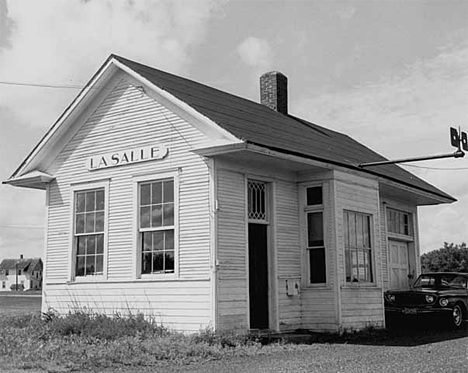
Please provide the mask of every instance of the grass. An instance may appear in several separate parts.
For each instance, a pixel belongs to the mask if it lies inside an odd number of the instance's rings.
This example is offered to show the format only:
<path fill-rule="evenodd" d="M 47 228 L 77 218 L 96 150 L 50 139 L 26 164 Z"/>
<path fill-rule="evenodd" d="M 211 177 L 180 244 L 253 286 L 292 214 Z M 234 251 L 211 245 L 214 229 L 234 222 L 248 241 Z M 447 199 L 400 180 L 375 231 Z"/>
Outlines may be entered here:
<path fill-rule="evenodd" d="M 41 310 L 41 292 L 0 292 L 0 317 L 9 316 L 13 316 L 28 315 L 32 313 L 39 314 Z"/>
<path fill-rule="evenodd" d="M 174 364 L 187 364 L 199 361 L 213 360 L 227 357 L 257 354 L 263 347 L 258 341 L 243 334 L 234 332 L 216 333 L 209 329 L 190 335 L 174 332 L 140 315 L 132 315 L 124 318 L 117 315 L 112 317 L 84 312 L 75 312 L 61 318 L 50 313 L 42 316 L 32 315 L 5 317 L 0 320 L 0 366 L 7 368 L 54 370 L 53 366 L 62 370 L 84 370 L 128 365 L 135 366 L 153 366 L 170 362 Z"/>
<path fill-rule="evenodd" d="M 81 311 L 77 311 L 61 317 L 51 313 L 0 317 L 0 366 L 5 369 L 41 369 L 49 371 L 89 371 L 109 368 L 114 369 L 124 366 L 141 367 L 146 366 L 181 365 L 235 357 L 274 354 L 301 349 L 283 341 L 267 340 L 236 331 L 216 332 L 208 328 L 191 335 L 175 332 L 140 314 L 127 316 L 115 315 L 111 317 L 105 315 Z M 439 330 L 429 331 L 425 328 L 407 334 L 406 328 L 394 331 L 369 328 L 363 331 L 340 334 L 324 333 L 311 333 L 307 344 L 359 344 L 411 346 L 464 337 L 466 333 L 462 331 L 446 334 Z"/>

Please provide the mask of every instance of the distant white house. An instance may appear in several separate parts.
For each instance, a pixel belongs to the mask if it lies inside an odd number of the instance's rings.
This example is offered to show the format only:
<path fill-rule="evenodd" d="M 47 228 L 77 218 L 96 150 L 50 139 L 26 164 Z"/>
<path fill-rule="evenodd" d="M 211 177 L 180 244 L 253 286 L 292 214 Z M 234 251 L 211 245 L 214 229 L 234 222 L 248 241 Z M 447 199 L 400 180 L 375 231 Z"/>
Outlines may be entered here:
<path fill-rule="evenodd" d="M 405 288 L 420 271 L 419 259 L 418 206 L 455 202 L 454 198 L 396 165 L 361 168 L 360 163 L 381 161 L 386 159 L 350 137 L 288 114 L 287 78 L 276 71 L 261 76 L 261 104 L 116 56 L 112 54 L 6 183 L 15 186 L 45 190 L 47 219 L 43 311 L 52 308 L 63 314 L 74 308 L 85 308 L 104 313 L 142 312 L 154 316 L 171 328 L 193 332 L 210 325 L 217 329 L 268 329 L 278 331 L 301 329 L 340 331 L 346 329 L 385 325 L 383 293 L 388 288 Z"/>
<path fill-rule="evenodd" d="M 25 258 L 21 255 L 19 259 L 4 259 L 0 264 L 0 291 L 23 290 L 35 289 L 38 290 L 42 289 L 43 261 L 39 258 L 33 258 L 31 259 Z"/>

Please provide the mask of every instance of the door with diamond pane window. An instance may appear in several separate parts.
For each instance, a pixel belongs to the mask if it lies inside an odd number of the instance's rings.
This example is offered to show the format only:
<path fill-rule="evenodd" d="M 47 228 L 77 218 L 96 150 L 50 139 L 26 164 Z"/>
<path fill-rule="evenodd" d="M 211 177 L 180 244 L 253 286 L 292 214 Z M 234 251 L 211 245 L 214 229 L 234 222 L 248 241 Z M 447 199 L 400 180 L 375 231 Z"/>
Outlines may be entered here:
<path fill-rule="evenodd" d="M 269 327 L 269 317 L 268 268 L 268 227 L 267 186 L 265 182 L 252 181 L 248 181 L 248 216 L 249 222 L 248 227 L 249 243 L 249 283 L 250 325 L 250 329 L 265 329 Z"/>
<path fill-rule="evenodd" d="M 389 283 L 390 289 L 407 289 L 409 286 L 408 275 L 409 271 L 408 258 L 408 244 L 405 242 L 401 242 L 389 240 Z"/>

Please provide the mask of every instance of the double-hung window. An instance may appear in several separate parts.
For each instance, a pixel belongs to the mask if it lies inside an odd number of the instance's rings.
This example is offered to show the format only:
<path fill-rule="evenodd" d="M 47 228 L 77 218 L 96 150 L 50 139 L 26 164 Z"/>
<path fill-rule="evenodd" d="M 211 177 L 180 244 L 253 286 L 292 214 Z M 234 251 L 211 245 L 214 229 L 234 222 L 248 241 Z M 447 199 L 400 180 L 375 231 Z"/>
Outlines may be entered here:
<path fill-rule="evenodd" d="M 306 187 L 306 206 L 304 210 L 306 217 L 306 244 L 309 284 L 321 284 L 326 283 L 326 259 L 325 250 L 324 227 L 323 187 L 321 186 Z"/>
<path fill-rule="evenodd" d="M 174 181 L 173 178 L 138 183 L 138 229 L 141 260 L 141 274 L 157 274 L 174 273 L 175 269 L 175 222 Z"/>
<path fill-rule="evenodd" d="M 371 215 L 359 212 L 344 210 L 344 239 L 346 263 L 346 282 L 373 282 L 372 246 L 372 219 Z"/>
<path fill-rule="evenodd" d="M 94 189 L 76 191 L 74 195 L 75 200 L 74 207 L 74 251 L 76 256 L 75 261 L 75 277 L 79 277 L 95 275 L 102 275 L 104 270 L 104 247 L 105 225 L 105 188 L 98 188 Z"/>

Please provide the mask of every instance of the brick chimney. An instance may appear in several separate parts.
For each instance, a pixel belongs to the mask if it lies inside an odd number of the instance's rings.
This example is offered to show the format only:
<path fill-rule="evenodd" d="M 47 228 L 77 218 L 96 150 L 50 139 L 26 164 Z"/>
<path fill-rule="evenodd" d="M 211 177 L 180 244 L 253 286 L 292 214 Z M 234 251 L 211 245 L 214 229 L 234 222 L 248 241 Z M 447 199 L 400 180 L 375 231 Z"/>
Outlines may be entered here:
<path fill-rule="evenodd" d="M 272 71 L 264 74 L 260 77 L 260 99 L 262 104 L 274 110 L 283 114 L 288 114 L 288 102 L 287 81 L 287 77 L 281 73 L 276 71 Z"/>

